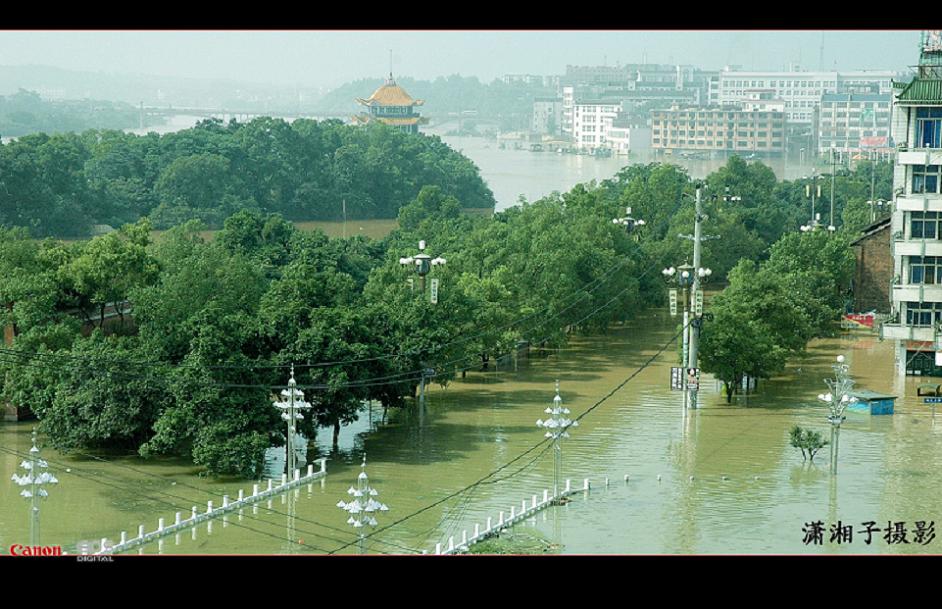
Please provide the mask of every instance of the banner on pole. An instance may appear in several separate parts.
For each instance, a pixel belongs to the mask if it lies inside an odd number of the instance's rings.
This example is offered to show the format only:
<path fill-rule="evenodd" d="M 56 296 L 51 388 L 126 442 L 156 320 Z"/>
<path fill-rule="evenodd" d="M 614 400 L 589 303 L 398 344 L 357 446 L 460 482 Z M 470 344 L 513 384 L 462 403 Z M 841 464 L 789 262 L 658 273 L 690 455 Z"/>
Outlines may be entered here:
<path fill-rule="evenodd" d="M 703 290 L 696 290 L 695 294 L 694 303 L 694 309 L 695 315 L 700 316 L 703 314 Z"/>
<path fill-rule="evenodd" d="M 431 278 L 431 304 L 438 304 L 439 279 L 437 278 Z"/>
<path fill-rule="evenodd" d="M 686 368 L 687 378 L 687 388 L 695 390 L 698 389 L 699 383 L 699 368 Z"/>
<path fill-rule="evenodd" d="M 677 315 L 677 299 L 678 295 L 677 293 L 677 289 L 670 289 L 669 292 L 670 314 L 672 317 Z"/>
<path fill-rule="evenodd" d="M 683 390 L 683 373 L 684 369 L 681 367 L 671 367 L 671 390 Z"/>

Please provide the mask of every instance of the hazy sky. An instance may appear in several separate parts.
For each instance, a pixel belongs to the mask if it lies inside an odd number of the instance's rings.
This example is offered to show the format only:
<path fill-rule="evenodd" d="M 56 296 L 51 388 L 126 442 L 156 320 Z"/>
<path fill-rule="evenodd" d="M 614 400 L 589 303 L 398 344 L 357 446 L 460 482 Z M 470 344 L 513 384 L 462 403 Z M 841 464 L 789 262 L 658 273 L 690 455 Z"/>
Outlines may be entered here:
<path fill-rule="evenodd" d="M 692 64 L 709 69 L 719 69 L 728 64 L 739 64 L 748 69 L 778 69 L 797 62 L 807 69 L 819 69 L 823 34 L 819 31 L 752 31 L 371 31 L 253 31 L 47 32 L 7 31 L 0 34 L 0 65 L 38 64 L 78 70 L 224 79 L 285 84 L 336 86 L 354 78 L 383 76 L 389 70 L 389 48 L 394 50 L 394 73 L 424 79 L 458 73 L 488 81 L 507 73 L 562 74 L 567 64 L 592 65 L 639 62 Z M 899 69 L 915 63 L 918 55 L 919 31 L 830 31 L 824 33 L 824 67 L 828 69 Z"/>

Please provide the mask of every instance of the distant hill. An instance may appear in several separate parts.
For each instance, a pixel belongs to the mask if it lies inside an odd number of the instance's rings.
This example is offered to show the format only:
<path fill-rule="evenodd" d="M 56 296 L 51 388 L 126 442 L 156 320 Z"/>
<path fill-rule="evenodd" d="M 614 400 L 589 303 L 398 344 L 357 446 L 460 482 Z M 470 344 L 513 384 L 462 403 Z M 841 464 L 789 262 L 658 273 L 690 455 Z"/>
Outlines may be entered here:
<path fill-rule="evenodd" d="M 17 137 L 33 133 L 53 133 L 76 132 L 92 129 L 126 129 L 140 126 L 141 117 L 138 109 L 128 103 L 97 100 L 46 101 L 42 99 L 37 92 L 22 90 L 10 96 L 0 96 L 0 137 Z M 146 117 L 145 127 L 156 124 L 156 117 Z"/>
<path fill-rule="evenodd" d="M 311 109 L 314 102 L 325 92 L 320 88 L 262 84 L 219 79 L 202 79 L 133 74 L 120 74 L 69 70 L 48 66 L 30 65 L 26 66 L 0 66 L 0 95 L 14 94 L 21 89 L 35 91 L 45 100 L 68 100 L 101 99 L 138 105 L 142 100 L 146 106 L 192 107 L 281 112 Z"/>

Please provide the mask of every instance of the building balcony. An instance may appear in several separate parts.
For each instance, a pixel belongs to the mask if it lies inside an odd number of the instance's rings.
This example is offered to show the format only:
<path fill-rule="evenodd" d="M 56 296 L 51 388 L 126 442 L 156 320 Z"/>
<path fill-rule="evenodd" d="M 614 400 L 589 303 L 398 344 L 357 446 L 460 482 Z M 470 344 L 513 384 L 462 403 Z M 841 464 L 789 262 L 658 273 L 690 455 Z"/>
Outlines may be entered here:
<path fill-rule="evenodd" d="M 896 324 L 884 323 L 881 328 L 881 335 L 883 339 L 909 340 L 931 342 L 935 340 L 935 335 L 933 327 L 918 327 L 908 326 L 904 324 Z"/>
<path fill-rule="evenodd" d="M 905 197 L 901 196 L 896 199 L 896 209 L 902 211 L 942 211 L 942 196 L 935 194 L 910 194 Z"/>
<path fill-rule="evenodd" d="M 905 302 L 942 302 L 942 284 L 902 284 L 892 286 L 892 290 L 891 297 L 894 303 Z"/>
<path fill-rule="evenodd" d="M 942 241 L 931 239 L 912 239 L 908 240 L 896 240 L 894 243 L 894 256 L 942 256 Z M 942 204 L 939 209 L 942 210 Z"/>
<path fill-rule="evenodd" d="M 938 165 L 942 164 L 942 149 L 929 149 L 927 148 L 919 149 L 899 148 L 898 159 L 898 164 L 905 165 Z"/>

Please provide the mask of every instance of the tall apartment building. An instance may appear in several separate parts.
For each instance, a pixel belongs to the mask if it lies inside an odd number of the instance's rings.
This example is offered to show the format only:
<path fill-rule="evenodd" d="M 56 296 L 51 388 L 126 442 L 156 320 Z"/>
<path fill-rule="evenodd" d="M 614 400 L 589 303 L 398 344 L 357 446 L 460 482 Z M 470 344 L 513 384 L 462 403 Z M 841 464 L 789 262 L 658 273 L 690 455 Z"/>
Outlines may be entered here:
<path fill-rule="evenodd" d="M 613 123 L 621 110 L 620 104 L 612 101 L 597 100 L 593 101 L 578 101 L 574 103 L 572 133 L 573 142 L 577 148 L 585 149 L 610 148 L 609 132 L 612 128 Z"/>
<path fill-rule="evenodd" d="M 894 317 L 882 326 L 882 338 L 895 339 L 897 369 L 900 374 L 942 375 L 942 272 L 942 31 L 924 32 L 917 76 L 907 83 L 893 83 L 892 136 L 898 151 L 894 174 L 895 206 L 892 217 L 892 247 L 895 273 L 891 293 Z"/>
<path fill-rule="evenodd" d="M 669 110 L 655 110 L 651 112 L 651 148 L 658 150 L 665 150 L 752 153 L 765 156 L 781 155 L 785 149 L 785 113 L 780 111 L 745 110 L 738 106 L 722 106 L 709 108 L 692 107 L 686 108 L 674 107 Z"/>
<path fill-rule="evenodd" d="M 563 103 L 561 98 L 534 98 L 533 109 L 531 119 L 531 132 L 542 135 L 559 135 L 562 124 L 562 107 Z"/>
<path fill-rule="evenodd" d="M 893 152 L 890 136 L 890 119 L 892 99 L 892 94 L 826 93 L 822 95 L 820 107 L 816 116 L 816 136 L 819 154 L 833 154 L 836 161 L 842 163 L 857 156 L 888 159 Z"/>
<path fill-rule="evenodd" d="M 890 71 L 816 72 L 791 71 L 787 72 L 759 72 L 729 71 L 723 70 L 718 77 L 718 103 L 723 104 L 739 103 L 746 98 L 748 91 L 760 89 L 774 91 L 774 96 L 785 102 L 786 118 L 789 122 L 810 125 L 814 117 L 814 112 L 824 94 L 846 92 L 853 87 L 866 86 L 875 86 L 878 93 L 888 94 L 891 89 L 891 82 L 897 73 Z"/>

